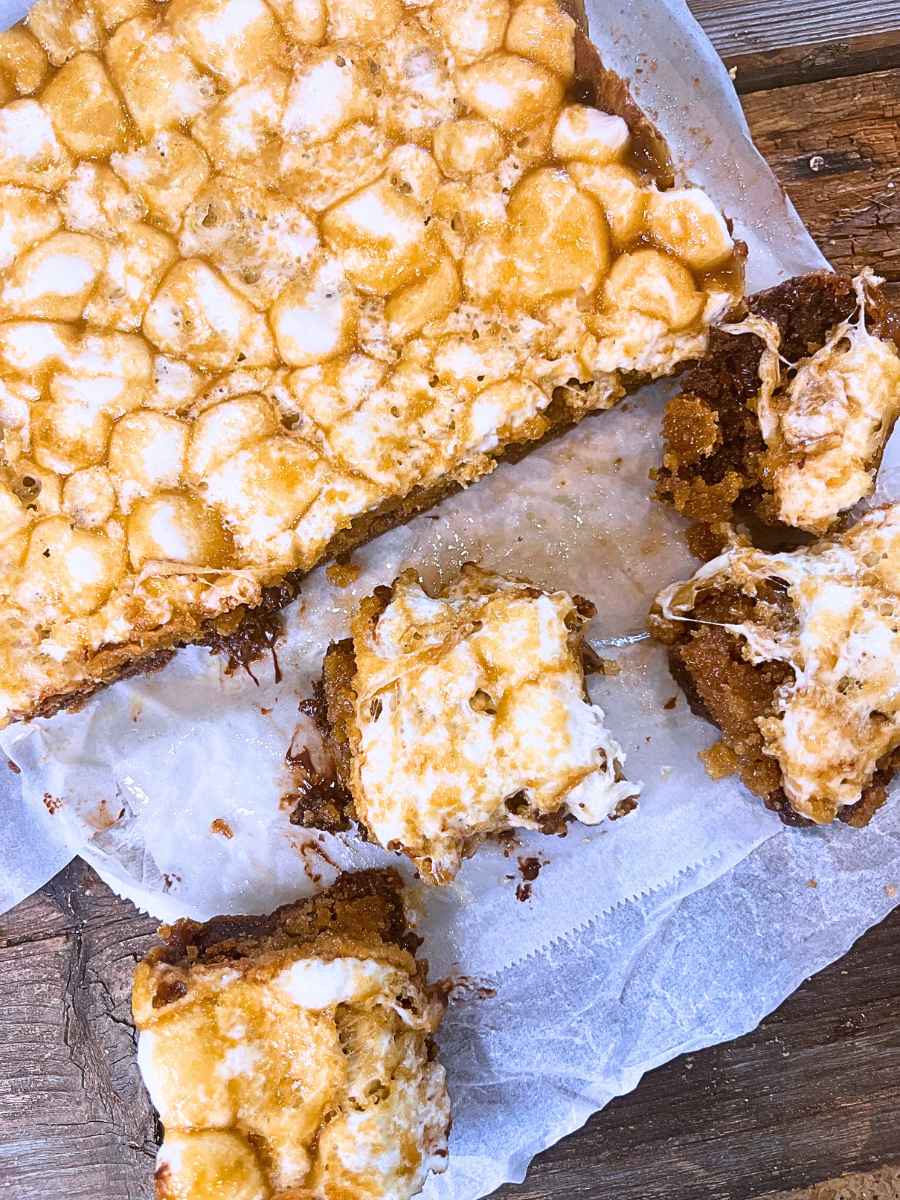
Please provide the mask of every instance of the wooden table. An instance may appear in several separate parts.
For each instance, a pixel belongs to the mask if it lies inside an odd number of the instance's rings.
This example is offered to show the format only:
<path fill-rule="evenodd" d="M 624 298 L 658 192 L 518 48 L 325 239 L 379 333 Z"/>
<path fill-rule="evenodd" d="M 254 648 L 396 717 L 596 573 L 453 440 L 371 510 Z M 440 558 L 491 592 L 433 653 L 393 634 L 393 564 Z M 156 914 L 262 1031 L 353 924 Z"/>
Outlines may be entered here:
<path fill-rule="evenodd" d="M 505 1189 L 503 1196 L 645 1200 L 761 1200 L 791 1189 L 792 1200 L 885 1200 L 900 1193 L 900 911 L 868 934 L 844 960 L 807 983 L 751 1036 L 663 1066 L 573 1136 L 539 1157 L 523 1187 Z M 130 972 L 151 938 L 154 923 L 115 898 L 85 867 L 75 864 L 0 921 L 0 1197 L 16 1200 L 148 1200 L 155 1146 L 154 1116 L 137 1077 L 129 1003 Z M 870 262 L 900 291 L 900 0 L 693 0 L 693 7 L 736 75 L 754 135 L 835 266 L 848 271 Z M 864 1174 L 816 1186 L 851 1171 Z"/>

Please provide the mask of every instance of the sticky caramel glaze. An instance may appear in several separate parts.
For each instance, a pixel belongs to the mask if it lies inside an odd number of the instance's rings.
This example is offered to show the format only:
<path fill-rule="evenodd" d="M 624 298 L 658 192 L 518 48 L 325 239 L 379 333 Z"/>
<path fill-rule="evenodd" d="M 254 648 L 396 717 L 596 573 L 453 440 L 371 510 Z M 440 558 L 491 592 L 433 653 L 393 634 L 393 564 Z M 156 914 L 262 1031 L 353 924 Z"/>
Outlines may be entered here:
<path fill-rule="evenodd" d="M 217 917 L 203 924 L 185 920 L 160 930 L 163 940 L 136 969 L 132 999 L 143 1078 L 166 1129 L 156 1169 L 156 1200 L 288 1200 L 301 1195 L 312 1200 L 338 1200 L 351 1195 L 377 1200 L 405 1200 L 419 1192 L 429 1171 L 445 1170 L 450 1106 L 432 1038 L 443 1014 L 444 998 L 425 983 L 425 965 L 413 957 L 418 940 L 408 929 L 399 875 L 389 870 L 345 875 L 319 896 L 289 904 L 263 917 Z"/>
<path fill-rule="evenodd" d="M 873 509 L 840 536 L 787 552 L 766 552 L 736 539 L 687 581 L 674 584 L 660 593 L 650 620 L 653 634 L 669 646 L 673 672 L 695 707 L 719 726 L 745 783 L 786 816 L 825 824 L 837 818 L 863 825 L 882 802 L 900 750 L 900 712 L 897 707 L 900 609 L 900 505 Z"/>
<path fill-rule="evenodd" d="M 635 807 L 640 786 L 625 778 L 625 755 L 607 727 L 603 710 L 591 704 L 585 689 L 581 631 L 595 611 L 591 603 L 563 592 L 544 592 L 524 581 L 498 576 L 467 563 L 459 579 L 434 596 L 426 591 L 414 572 L 404 572 L 392 585 L 363 600 L 352 622 L 352 638 L 331 646 L 324 662 L 321 693 L 326 738 L 349 799 L 348 809 L 373 841 L 408 854 L 427 883 L 447 884 L 486 836 L 521 827 L 557 833 L 570 817 L 591 825 Z M 317 825 L 333 811 L 327 798 L 324 809 L 298 812 L 297 819 Z"/>
<path fill-rule="evenodd" d="M 657 496 L 691 518 L 708 525 L 730 520 L 734 511 L 772 526 L 821 534 L 836 526 L 843 513 L 872 491 L 878 466 L 900 407 L 900 342 L 897 313 L 872 272 L 865 269 L 855 280 L 823 272 L 789 281 L 749 299 L 741 321 L 713 332 L 707 357 L 683 375 L 683 391 L 669 403 L 663 422 L 664 455 L 657 477 Z"/>
<path fill-rule="evenodd" d="M 701 191 L 675 189 L 660 137 L 553 0 L 437 0 L 430 4 L 317 0 L 299 10 L 279 2 L 222 0 L 38 0 L 25 23 L 0 37 L 0 410 L 4 453 L 0 494 L 0 723 L 61 705 L 174 645 L 221 636 L 222 621 L 272 600 L 267 590 L 492 467 L 500 456 L 612 404 L 638 381 L 668 373 L 703 352 L 710 323 L 723 317 L 739 292 L 743 251 Z M 707 275 L 711 261 L 728 271 L 727 279 Z"/>

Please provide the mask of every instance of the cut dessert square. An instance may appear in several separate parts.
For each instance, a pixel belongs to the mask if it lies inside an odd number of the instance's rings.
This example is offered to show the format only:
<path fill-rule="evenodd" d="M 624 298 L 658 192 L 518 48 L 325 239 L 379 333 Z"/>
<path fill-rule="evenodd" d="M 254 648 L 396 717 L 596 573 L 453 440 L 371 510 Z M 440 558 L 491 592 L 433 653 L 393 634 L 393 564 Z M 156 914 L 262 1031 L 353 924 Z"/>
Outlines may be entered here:
<path fill-rule="evenodd" d="M 563 592 L 547 593 L 523 581 L 498 576 L 468 564 L 457 581 L 435 596 L 427 593 L 415 572 L 404 572 L 390 588 L 380 588 L 362 604 L 352 623 L 352 637 L 329 648 L 323 671 L 324 726 L 353 814 L 373 841 L 408 854 L 428 883 L 451 881 L 461 862 L 487 836 L 519 827 L 559 832 L 570 815 L 589 825 L 633 809 L 640 787 L 623 778 L 624 754 L 606 728 L 603 710 L 589 702 L 585 689 L 581 632 L 594 607 Z M 313 826 L 321 819 L 314 809 L 302 817 Z"/>
<path fill-rule="evenodd" d="M 710 525 L 730 519 L 735 508 L 751 512 L 768 524 L 781 524 L 819 534 L 829 531 L 846 511 L 872 493 L 876 471 L 900 409 L 900 315 L 892 310 L 876 276 L 867 269 L 853 280 L 823 272 L 791 280 L 748 300 L 743 320 L 714 330 L 706 357 L 684 375 L 682 392 L 669 403 L 664 419 L 664 458 L 657 476 L 657 495 L 691 518 Z"/>
<path fill-rule="evenodd" d="M 498 459 L 613 404 L 629 389 L 703 354 L 711 327 L 741 294 L 744 250 L 705 193 L 674 177 L 662 139 L 586 41 L 583 11 L 574 18 L 552 0 L 309 0 L 298 6 L 279 0 L 176 0 L 155 4 L 37 0 L 25 22 L 0 38 L 0 723 L 55 709 L 189 641 L 217 640 L 255 606 L 285 602 L 300 574 L 491 470 Z"/>
<path fill-rule="evenodd" d="M 670 667 L 695 709 L 719 727 L 727 756 L 747 786 L 787 820 L 826 823 L 836 818 L 863 826 L 886 799 L 886 787 L 900 761 L 900 503 L 872 510 L 844 534 L 791 552 L 768 553 L 737 541 L 690 578 L 661 592 L 650 621 L 655 636 L 670 646 Z"/>
<path fill-rule="evenodd" d="M 426 965 L 413 957 L 419 940 L 408 929 L 399 875 L 389 870 L 345 875 L 321 895 L 283 906 L 269 916 L 217 917 L 203 924 L 184 920 L 160 930 L 164 944 L 152 950 L 135 971 L 133 1014 L 140 1036 L 138 1057 L 144 1081 L 166 1129 L 156 1168 L 157 1200 L 276 1200 L 302 1196 L 315 1200 L 339 1200 L 347 1196 L 404 1200 L 420 1192 L 428 1172 L 445 1170 L 450 1115 L 443 1068 L 437 1063 L 432 1039 L 443 1014 L 443 1002 L 425 983 Z"/>

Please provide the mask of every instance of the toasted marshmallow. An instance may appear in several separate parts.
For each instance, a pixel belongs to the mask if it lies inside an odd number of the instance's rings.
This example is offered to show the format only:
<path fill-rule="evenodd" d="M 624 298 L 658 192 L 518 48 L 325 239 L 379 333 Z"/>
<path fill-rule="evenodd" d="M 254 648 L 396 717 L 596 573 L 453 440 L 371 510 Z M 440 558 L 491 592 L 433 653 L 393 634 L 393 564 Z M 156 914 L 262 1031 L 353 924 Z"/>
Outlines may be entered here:
<path fill-rule="evenodd" d="M 67 151 L 59 142 L 48 112 L 38 101 L 22 99 L 0 108 L 0 183 L 9 183 L 54 192 L 65 183 L 71 173 L 72 163 Z"/>
<path fill-rule="evenodd" d="M 664 322 L 668 328 L 676 330 L 682 329 L 697 320 L 703 310 L 705 296 L 697 290 L 690 272 L 676 260 L 653 250 L 643 249 L 621 256 L 613 265 L 606 283 L 605 293 L 608 306 L 615 311 L 632 309 L 647 316 Z"/>
<path fill-rule="evenodd" d="M 697 187 L 663 192 L 652 191 L 648 197 L 647 221 L 650 234 L 659 245 L 676 255 L 694 270 L 707 271 L 719 266 L 733 254 L 734 244 L 723 216 L 704 192 Z"/>
<path fill-rule="evenodd" d="M 431 6 L 431 18 L 458 66 L 464 67 L 502 48 L 510 10 L 509 0 L 437 0 Z"/>
<path fill-rule="evenodd" d="M 535 440 L 554 422 L 547 410 L 561 386 L 574 413 L 611 405 L 625 391 L 624 372 L 664 375 L 703 350 L 710 323 L 740 286 L 720 217 L 696 188 L 662 194 L 639 174 L 624 110 L 606 113 L 566 100 L 575 65 L 575 24 L 555 0 L 376 0 L 83 0 L 36 0 L 25 24 L 0 35 L 0 421 L 10 477 L 40 477 L 40 494 L 22 510 L 12 507 L 0 562 L 0 588 L 10 609 L 0 639 L 0 724 L 45 696 L 83 686 L 143 645 L 155 648 L 191 637 L 207 621 L 255 600 L 287 571 L 310 569 L 337 533 L 399 497 L 485 474 L 510 440 Z M 45 621 L 38 630 L 18 601 L 37 522 L 59 516 L 71 522 L 75 537 L 108 538 L 92 561 L 110 566 L 108 585 L 94 587 L 90 610 L 72 617 L 66 588 L 40 587 Z M 690 273 L 709 261 L 722 268 L 717 284 Z"/>
<path fill-rule="evenodd" d="M 827 532 L 840 515 L 874 491 L 876 471 L 884 448 L 900 412 L 900 355 L 893 341 L 873 335 L 866 326 L 867 287 L 881 282 L 868 268 L 853 280 L 859 306 L 849 319 L 838 324 L 818 351 L 794 365 L 785 379 L 778 328 L 758 316 L 738 325 L 725 327 L 730 333 L 750 330 L 766 342 L 759 368 L 761 387 L 755 404 L 767 449 L 766 469 L 775 496 L 777 517 L 787 525 L 817 533 Z"/>
<path fill-rule="evenodd" d="M 431 1040 L 443 1013 L 443 1003 L 425 988 L 423 974 L 410 954 L 376 935 L 380 896 L 368 897 L 375 916 L 366 918 L 351 890 L 359 876 L 346 876 L 329 893 L 291 906 L 296 924 L 263 938 L 238 931 L 236 940 L 244 942 L 242 957 L 223 962 L 146 960 L 136 970 L 132 1002 L 139 1032 L 138 1061 L 145 1085 L 166 1129 L 156 1163 L 156 1192 L 160 1200 L 258 1200 L 292 1193 L 312 1196 L 363 1195 L 374 1200 L 409 1200 L 420 1191 L 428 1174 L 445 1170 L 450 1112 L 443 1068 L 435 1059 Z M 303 909 L 327 903 L 334 896 L 327 932 L 322 936 Z M 274 926 L 285 909 L 267 919 Z M 231 919 L 237 929 L 249 919 Z"/>
<path fill-rule="evenodd" d="M 620 160 L 630 142 L 630 133 L 627 123 L 620 117 L 601 112 L 596 109 L 581 105 L 569 105 L 563 109 L 554 129 L 552 145 L 554 153 L 562 160 L 578 159 L 603 165 Z"/>
<path fill-rule="evenodd" d="M 100 59 L 92 54 L 80 54 L 67 63 L 54 77 L 43 93 L 41 99 L 61 139 L 73 154 L 80 157 L 103 157 L 120 148 L 126 138 L 126 115 Z"/>
<path fill-rule="evenodd" d="M 516 55 L 498 53 L 490 58 L 477 63 L 466 69 L 459 77 L 459 92 L 462 99 L 478 114 L 508 132 L 523 130 L 536 123 L 548 110 L 556 108 L 562 99 L 563 87 L 559 78 L 545 68 Z"/>
<path fill-rule="evenodd" d="M 469 565 L 458 582 L 435 598 L 426 593 L 413 572 L 399 576 L 385 605 L 366 602 L 352 624 L 355 671 L 352 682 L 355 727 L 350 737 L 351 785 L 355 810 L 371 836 L 385 847 L 406 851 L 429 882 L 445 883 L 455 875 L 465 854 L 485 835 L 514 827 L 539 828 L 546 818 L 565 812 L 590 825 L 602 821 L 623 801 L 636 797 L 641 788 L 623 778 L 623 752 L 608 731 L 602 710 L 585 699 L 582 669 L 572 631 L 584 623 L 570 595 L 544 593 L 524 583 L 492 575 Z"/>
<path fill-rule="evenodd" d="M 689 622 L 696 600 L 708 589 L 735 588 L 752 597 L 758 584 L 770 580 L 786 588 L 790 621 L 765 622 L 765 606 L 760 606 L 760 621 L 725 626 L 744 643 L 744 654 L 751 663 L 780 662 L 792 668 L 792 677 L 776 691 L 773 713 L 757 720 L 767 752 L 779 762 L 785 792 L 795 811 L 819 823 L 831 822 L 842 808 L 856 804 L 872 780 L 880 760 L 900 744 L 900 505 L 872 510 L 840 538 L 787 553 L 773 554 L 737 545 L 702 567 L 691 580 L 668 587 L 656 601 L 665 618 Z"/>

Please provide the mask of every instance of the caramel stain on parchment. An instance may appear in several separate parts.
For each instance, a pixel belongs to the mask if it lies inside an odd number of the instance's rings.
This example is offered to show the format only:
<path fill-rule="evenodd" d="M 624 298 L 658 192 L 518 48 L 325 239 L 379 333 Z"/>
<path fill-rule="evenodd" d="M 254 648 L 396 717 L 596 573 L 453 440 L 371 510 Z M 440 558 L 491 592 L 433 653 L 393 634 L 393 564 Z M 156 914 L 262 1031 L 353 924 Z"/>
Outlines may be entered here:
<path fill-rule="evenodd" d="M 305 874 L 312 883 L 319 884 L 323 877 L 323 866 L 330 868 L 336 873 L 340 873 L 340 869 L 326 851 L 322 845 L 311 839 L 302 841 L 292 839 L 291 844 L 301 857 Z"/>
<path fill-rule="evenodd" d="M 339 557 L 336 561 L 329 565 L 325 571 L 326 578 L 335 586 L 343 589 L 353 584 L 359 577 L 361 573 L 361 567 L 347 558 Z"/>

